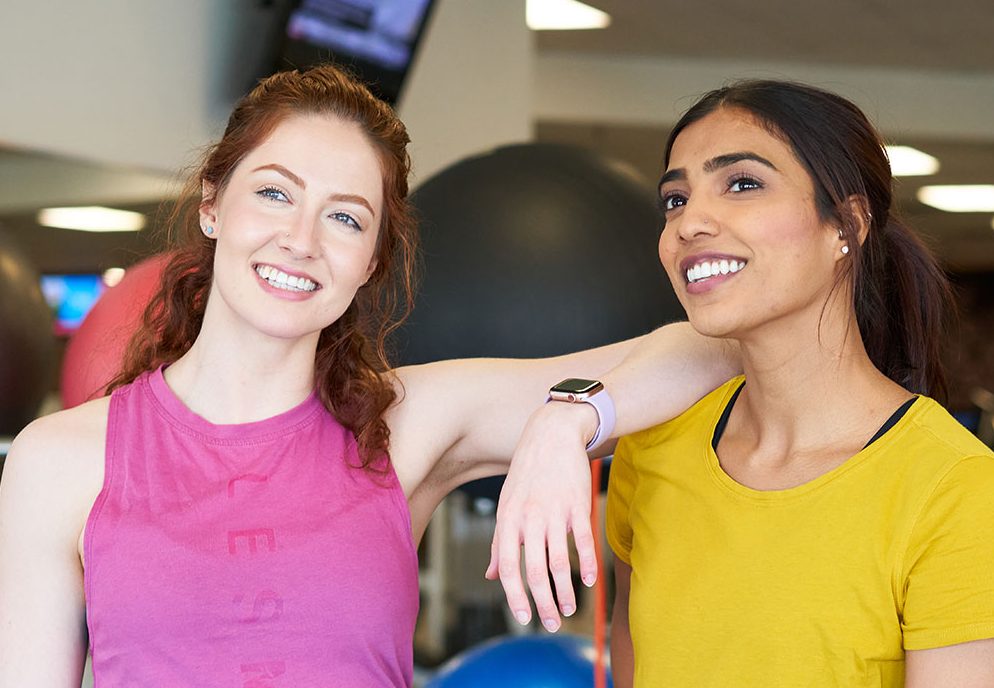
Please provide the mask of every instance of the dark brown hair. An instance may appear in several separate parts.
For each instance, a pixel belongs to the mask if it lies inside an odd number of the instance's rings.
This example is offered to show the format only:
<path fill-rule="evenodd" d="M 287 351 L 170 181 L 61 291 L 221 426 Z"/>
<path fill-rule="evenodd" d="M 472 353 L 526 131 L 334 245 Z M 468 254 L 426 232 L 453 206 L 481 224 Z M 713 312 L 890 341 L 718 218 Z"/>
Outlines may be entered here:
<path fill-rule="evenodd" d="M 706 93 L 681 118 L 670 134 L 664 153 L 667 168 L 673 144 L 682 130 L 722 107 L 747 112 L 776 137 L 788 144 L 813 181 L 817 211 L 821 219 L 838 225 L 850 250 L 839 280 L 852 279 L 852 298 L 859 330 L 870 359 L 884 374 L 910 391 L 945 400 L 946 382 L 939 356 L 944 320 L 953 311 L 952 293 L 944 273 L 923 242 L 892 213 L 892 176 L 882 139 L 862 111 L 851 102 L 831 92 L 795 82 L 750 79 Z M 869 219 L 869 229 L 862 246 L 858 237 L 861 219 L 853 213 L 859 212 Z"/>
<path fill-rule="evenodd" d="M 211 190 L 210 202 L 224 190 L 239 162 L 266 139 L 285 118 L 300 115 L 327 115 L 358 124 L 379 153 L 383 176 L 383 206 L 374 273 L 344 314 L 320 333 L 315 362 L 315 384 L 326 407 L 355 434 L 364 467 L 384 455 L 389 443 L 389 430 L 382 416 L 397 396 L 385 373 L 389 367 L 385 346 L 387 336 L 402 322 L 412 309 L 418 233 L 407 197 L 410 166 L 407 131 L 390 107 L 373 96 L 362 84 L 335 67 L 323 65 L 306 70 L 277 73 L 262 81 L 234 107 L 222 139 L 207 150 L 197 172 L 191 176 L 169 220 L 171 257 L 162 274 L 162 285 L 144 312 L 142 324 L 128 345 L 121 373 L 108 385 L 108 391 L 132 381 L 142 373 L 178 359 L 190 349 L 200 330 L 212 280 L 215 242 L 202 234 L 199 224 L 202 187 Z"/>

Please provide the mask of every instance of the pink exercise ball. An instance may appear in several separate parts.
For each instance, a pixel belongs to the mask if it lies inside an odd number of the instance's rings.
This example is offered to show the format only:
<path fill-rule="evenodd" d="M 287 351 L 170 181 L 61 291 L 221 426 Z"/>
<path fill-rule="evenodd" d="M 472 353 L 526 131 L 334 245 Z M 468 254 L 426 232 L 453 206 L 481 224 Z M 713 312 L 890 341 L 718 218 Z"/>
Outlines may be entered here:
<path fill-rule="evenodd" d="M 161 282 L 161 274 L 168 258 L 164 253 L 142 261 L 129 268 L 120 282 L 103 293 L 67 344 L 61 372 L 61 399 L 64 407 L 68 408 L 104 395 L 106 386 L 120 370 L 126 347 L 133 333 L 138 329 L 142 314 Z"/>

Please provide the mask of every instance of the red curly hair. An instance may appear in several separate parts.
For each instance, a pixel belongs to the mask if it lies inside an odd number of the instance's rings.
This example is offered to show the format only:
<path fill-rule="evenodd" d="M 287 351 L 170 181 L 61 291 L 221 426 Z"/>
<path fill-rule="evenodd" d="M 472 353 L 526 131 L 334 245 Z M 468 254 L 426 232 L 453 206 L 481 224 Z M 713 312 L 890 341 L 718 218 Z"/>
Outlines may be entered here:
<path fill-rule="evenodd" d="M 163 271 L 161 285 L 144 312 L 140 328 L 131 338 L 120 373 L 108 384 L 108 391 L 131 382 L 145 372 L 176 360 L 189 350 L 200 331 L 213 275 L 215 242 L 203 236 L 198 222 L 201 202 L 211 202 L 224 190 L 239 162 L 288 117 L 303 115 L 333 116 L 360 125 L 379 154 L 383 175 L 384 204 L 378 241 L 376 270 L 344 314 L 321 332 L 316 353 L 314 382 L 325 406 L 355 435 L 363 467 L 371 467 L 373 460 L 386 455 L 390 432 L 382 416 L 397 396 L 386 373 L 390 367 L 386 351 L 386 337 L 405 320 L 413 305 L 418 231 L 408 199 L 409 136 L 394 111 L 354 78 L 329 64 L 302 71 L 281 72 L 264 79 L 234 107 L 222 139 L 207 150 L 197 172 L 191 175 L 169 219 L 170 260 Z M 201 199 L 205 188 L 210 196 Z"/>

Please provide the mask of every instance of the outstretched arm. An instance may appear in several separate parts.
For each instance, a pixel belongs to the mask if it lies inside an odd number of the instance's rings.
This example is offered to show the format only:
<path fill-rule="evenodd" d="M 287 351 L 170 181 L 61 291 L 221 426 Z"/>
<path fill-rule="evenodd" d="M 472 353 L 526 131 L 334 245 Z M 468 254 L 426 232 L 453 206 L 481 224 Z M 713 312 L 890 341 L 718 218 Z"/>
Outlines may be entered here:
<path fill-rule="evenodd" d="M 488 358 L 453 360 L 401 368 L 396 371 L 400 401 L 388 411 L 391 459 L 408 499 L 415 535 L 419 537 L 439 501 L 458 485 L 475 479 L 506 473 L 516 444 L 530 415 L 544 403 L 550 385 L 567 376 L 598 377 L 618 365 L 641 338 L 567 355 L 542 359 L 492 359 Z"/>
<path fill-rule="evenodd" d="M 518 620 L 525 624 L 531 619 L 530 606 L 521 577 L 520 558 L 523 544 L 526 563 L 526 578 L 543 625 L 551 631 L 559 628 L 559 610 L 568 615 L 576 610 L 566 537 L 571 531 L 579 558 L 581 579 L 589 586 L 596 580 L 597 566 L 590 524 L 590 473 L 585 445 L 597 429 L 597 414 L 589 404 L 550 403 L 533 412 L 517 446 L 500 499 L 488 578 L 500 577 L 511 609 Z M 672 419 L 740 370 L 738 350 L 734 344 L 701 336 L 687 322 L 663 327 L 641 340 L 621 363 L 601 378 L 615 402 L 617 417 L 613 438 Z M 598 449 L 597 456 L 609 455 L 613 450 L 613 441 Z M 551 571 L 559 603 L 557 611 L 548 577 Z"/>
<path fill-rule="evenodd" d="M 621 400 L 619 430 L 635 429 L 674 416 L 734 372 L 724 345 L 695 333 L 687 323 L 676 323 L 635 339 L 563 356 L 532 360 L 488 359 L 453 360 L 397 369 L 396 374 L 400 400 L 388 412 L 391 459 L 409 502 L 415 537 L 419 538 L 438 502 L 455 487 L 470 480 L 507 473 L 516 444 L 531 415 L 544 407 L 549 387 L 567 376 L 610 380 L 627 394 L 629 389 L 639 396 Z M 639 409 L 640 397 L 655 407 L 647 414 Z M 650 390 L 654 380 L 663 380 L 663 390 Z M 592 409 L 580 409 L 594 416 Z"/>

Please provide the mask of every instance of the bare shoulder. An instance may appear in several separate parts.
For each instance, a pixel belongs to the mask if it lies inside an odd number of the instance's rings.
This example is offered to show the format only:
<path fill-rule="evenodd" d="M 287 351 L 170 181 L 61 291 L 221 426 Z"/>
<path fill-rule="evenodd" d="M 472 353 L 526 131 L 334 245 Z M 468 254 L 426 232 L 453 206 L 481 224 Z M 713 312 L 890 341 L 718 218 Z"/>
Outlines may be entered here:
<path fill-rule="evenodd" d="M 73 408 L 48 415 L 34 421 L 15 437 L 5 462 L 0 498 L 6 516 L 20 520 L 28 510 L 34 518 L 41 518 L 48 527 L 64 526 L 70 530 L 81 528 L 103 482 L 105 439 L 110 398 L 104 397 Z"/>
<path fill-rule="evenodd" d="M 21 470 L 40 471 L 52 469 L 63 471 L 85 471 L 96 461 L 102 468 L 102 463 L 110 400 L 108 396 L 72 408 L 41 417 L 31 423 L 14 438 L 7 460 L 14 461 L 15 465 L 28 464 Z"/>

